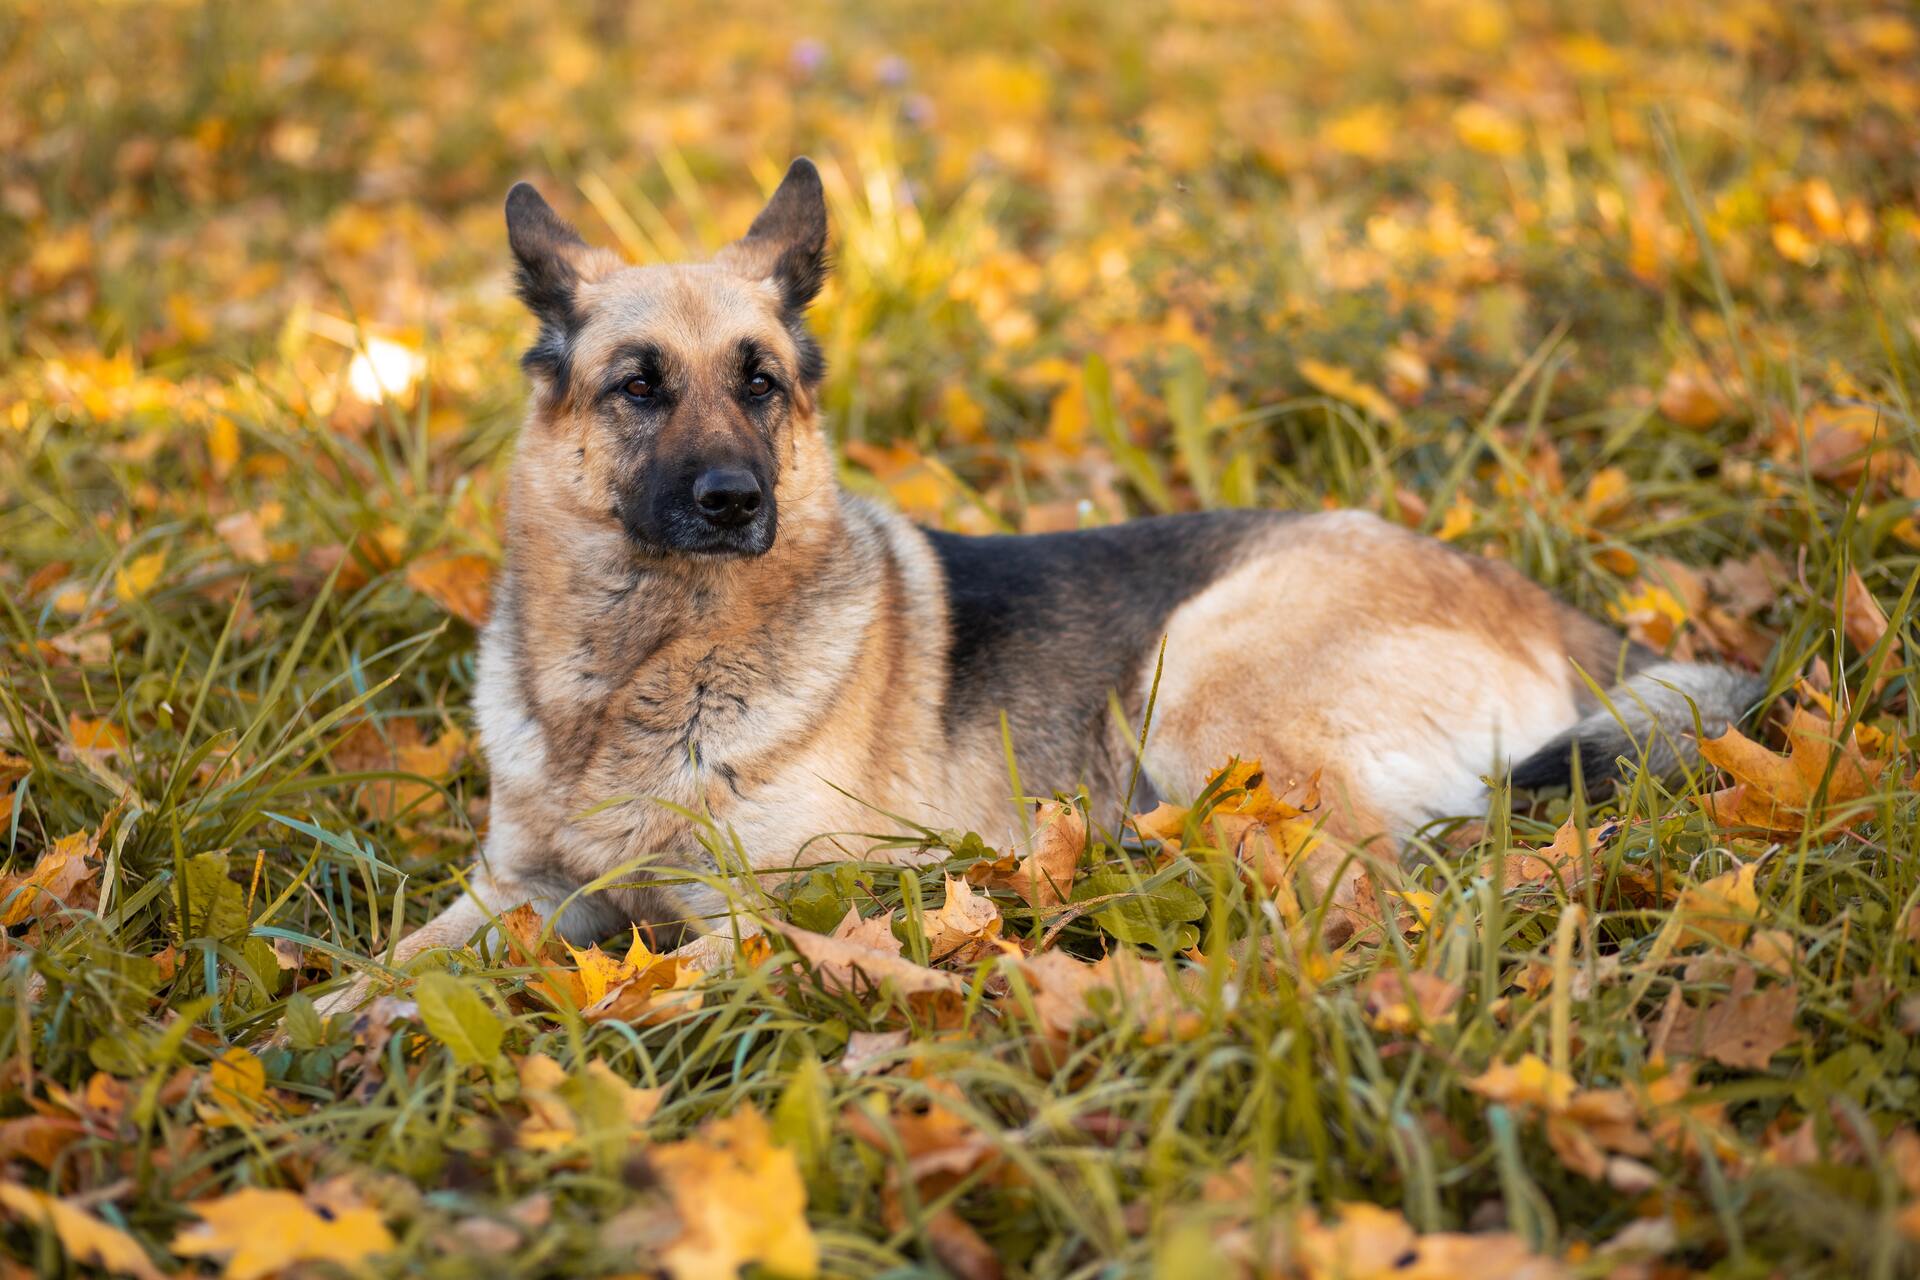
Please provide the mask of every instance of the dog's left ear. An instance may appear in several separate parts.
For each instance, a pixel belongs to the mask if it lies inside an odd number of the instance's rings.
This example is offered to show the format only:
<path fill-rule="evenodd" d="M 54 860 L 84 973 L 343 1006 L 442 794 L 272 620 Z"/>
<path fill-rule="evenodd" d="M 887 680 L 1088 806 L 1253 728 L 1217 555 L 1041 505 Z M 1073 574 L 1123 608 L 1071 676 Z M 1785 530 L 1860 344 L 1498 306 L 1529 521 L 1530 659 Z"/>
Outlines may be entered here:
<path fill-rule="evenodd" d="M 743 273 L 771 280 L 779 287 L 785 308 L 791 317 L 800 315 L 819 293 L 827 271 L 827 214 L 821 178 L 811 159 L 795 158 L 778 188 L 742 238 L 720 252 L 719 260 Z"/>

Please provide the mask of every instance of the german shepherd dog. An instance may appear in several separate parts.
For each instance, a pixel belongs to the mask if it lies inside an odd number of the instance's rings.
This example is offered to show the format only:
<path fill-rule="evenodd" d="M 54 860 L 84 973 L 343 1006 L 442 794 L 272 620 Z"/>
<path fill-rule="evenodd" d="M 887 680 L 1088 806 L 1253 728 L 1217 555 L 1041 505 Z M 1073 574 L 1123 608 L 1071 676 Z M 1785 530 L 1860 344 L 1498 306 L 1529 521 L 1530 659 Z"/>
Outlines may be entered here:
<path fill-rule="evenodd" d="M 633 266 L 589 245 L 526 183 L 512 188 L 504 210 L 520 293 L 540 327 L 523 361 L 534 395 L 511 473 L 505 564 L 481 643 L 475 713 L 492 777 L 490 830 L 464 897 L 396 946 L 396 958 L 468 942 L 497 913 L 529 902 L 579 941 L 637 922 L 703 922 L 695 954 L 719 955 L 741 926 L 727 924 L 726 865 L 700 836 L 717 830 L 756 874 L 871 852 L 895 817 L 936 829 L 972 829 L 1005 849 L 1021 827 L 1003 740 L 1003 717 L 1024 787 L 1040 794 L 1084 788 L 1092 805 L 1117 813 L 1139 764 L 1140 794 L 1189 799 L 1228 758 L 1259 759 L 1274 778 L 1321 773 L 1325 835 L 1350 850 L 1392 846 L 1434 819 L 1482 812 L 1493 774 L 1528 789 L 1611 775 L 1623 754 L 1663 772 L 1692 758 L 1692 735 L 1719 732 L 1759 694 L 1757 681 L 1729 669 L 1660 660 L 1508 569 L 1356 511 L 1304 514 L 1234 511 L 1160 517 L 1067 534 L 973 537 L 928 530 L 841 490 L 817 408 L 824 358 L 804 319 L 827 271 L 827 208 L 815 165 L 799 158 L 743 237 L 703 264 Z M 1144 750 L 1134 741 L 1159 671 Z M 358 1000 L 364 981 L 329 1001 L 336 1008 Z"/>

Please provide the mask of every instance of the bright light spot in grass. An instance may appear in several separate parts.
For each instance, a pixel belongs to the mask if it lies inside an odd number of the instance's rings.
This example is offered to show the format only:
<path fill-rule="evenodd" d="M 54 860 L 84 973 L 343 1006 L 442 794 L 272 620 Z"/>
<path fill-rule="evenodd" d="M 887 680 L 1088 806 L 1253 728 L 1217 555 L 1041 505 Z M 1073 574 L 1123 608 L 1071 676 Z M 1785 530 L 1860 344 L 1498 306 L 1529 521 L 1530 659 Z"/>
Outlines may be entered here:
<path fill-rule="evenodd" d="M 376 403 L 388 398 L 398 401 L 407 399 L 424 370 L 424 359 L 420 354 L 398 343 L 378 338 L 369 338 L 363 349 L 355 354 L 348 368 L 349 389 L 357 399 L 367 403 Z"/>

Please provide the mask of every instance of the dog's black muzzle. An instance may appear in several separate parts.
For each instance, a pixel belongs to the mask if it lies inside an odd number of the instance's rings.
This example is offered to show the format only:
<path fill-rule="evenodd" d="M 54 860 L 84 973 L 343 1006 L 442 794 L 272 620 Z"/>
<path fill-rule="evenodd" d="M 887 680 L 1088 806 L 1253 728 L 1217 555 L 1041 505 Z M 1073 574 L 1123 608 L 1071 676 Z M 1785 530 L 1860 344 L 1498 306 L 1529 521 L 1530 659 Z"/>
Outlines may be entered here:
<path fill-rule="evenodd" d="M 770 476 L 753 462 L 726 459 L 705 461 L 664 474 L 657 472 L 648 483 L 622 503 L 621 517 L 631 537 L 643 544 L 672 553 L 727 556 L 760 556 L 773 546 L 777 524 L 776 503 Z"/>

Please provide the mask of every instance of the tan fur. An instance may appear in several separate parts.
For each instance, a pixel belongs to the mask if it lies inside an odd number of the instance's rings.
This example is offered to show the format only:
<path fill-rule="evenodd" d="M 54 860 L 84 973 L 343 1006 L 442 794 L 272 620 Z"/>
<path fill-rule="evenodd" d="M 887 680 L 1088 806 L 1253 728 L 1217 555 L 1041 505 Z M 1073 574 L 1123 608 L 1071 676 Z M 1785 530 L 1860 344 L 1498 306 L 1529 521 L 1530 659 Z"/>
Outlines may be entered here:
<path fill-rule="evenodd" d="M 644 338 L 689 373 L 684 402 L 662 432 L 734 434 L 755 429 L 727 397 L 727 354 L 749 337 L 792 368 L 801 359 L 773 282 L 774 247 L 750 239 L 708 265 L 630 267 L 597 252 L 565 247 L 579 283 L 567 386 L 541 385 L 512 470 L 506 564 L 481 648 L 475 713 L 492 774 L 491 829 L 465 898 L 399 945 L 398 958 L 467 941 L 491 914 L 530 900 L 580 940 L 634 919 L 696 920 L 703 930 L 726 932 L 727 884 L 829 858 L 866 855 L 903 829 L 890 817 L 1010 841 L 1019 829 L 1018 801 L 1010 794 L 997 713 L 946 724 L 950 631 L 941 565 L 925 534 L 898 516 L 842 493 L 810 392 L 800 385 L 772 435 L 779 536 L 758 558 L 641 555 L 610 505 L 631 467 L 591 402 L 623 344 Z M 1160 795 L 1190 797 L 1229 756 L 1258 757 L 1281 779 L 1322 771 L 1331 833 L 1343 848 L 1380 856 L 1429 818 L 1478 809 L 1481 779 L 1573 723 L 1588 700 L 1570 659 L 1603 676 L 1618 662 L 1619 640 L 1512 572 L 1351 511 L 1260 525 L 1223 572 L 1173 609 L 1166 623 L 1165 670 L 1142 765 Z M 1119 724 L 1052 723 L 1046 706 L 1018 708 L 1065 757 L 1092 761 L 1080 775 L 1023 778 L 1031 793 L 1087 786 L 1105 819 L 1117 818 L 1132 747 Z M 1145 712 L 1152 662 L 1137 687 L 1115 690 L 1134 726 Z M 691 871 L 711 882 L 662 887 L 658 873 Z M 330 1002 L 336 1008 L 360 998 L 358 985 Z M 1061 647 L 1092 639 L 1066 632 Z"/>

